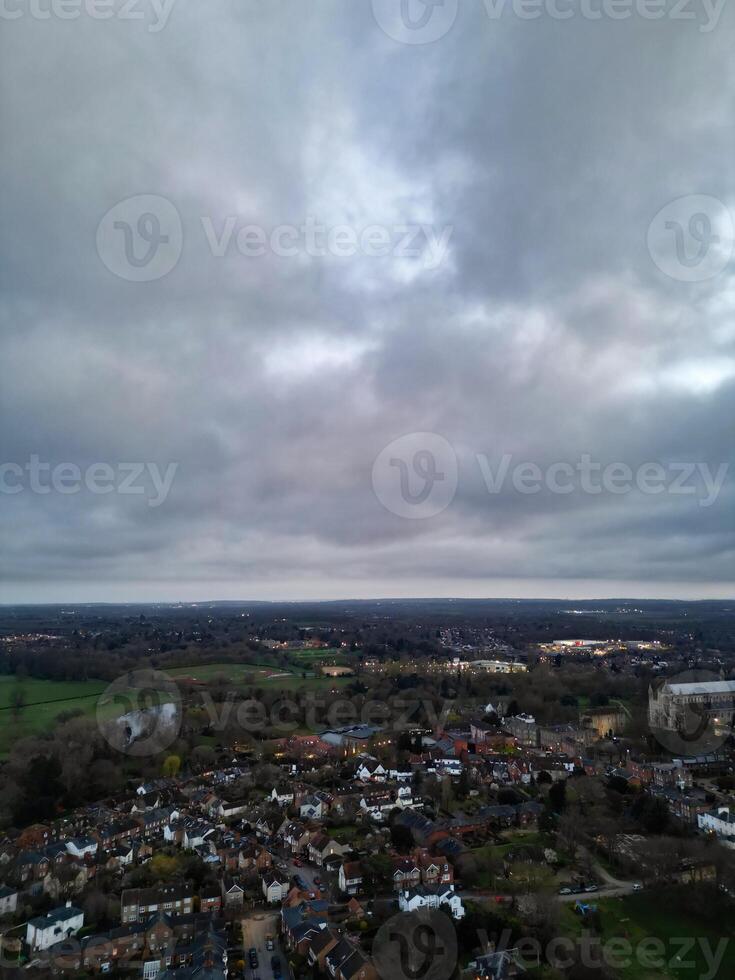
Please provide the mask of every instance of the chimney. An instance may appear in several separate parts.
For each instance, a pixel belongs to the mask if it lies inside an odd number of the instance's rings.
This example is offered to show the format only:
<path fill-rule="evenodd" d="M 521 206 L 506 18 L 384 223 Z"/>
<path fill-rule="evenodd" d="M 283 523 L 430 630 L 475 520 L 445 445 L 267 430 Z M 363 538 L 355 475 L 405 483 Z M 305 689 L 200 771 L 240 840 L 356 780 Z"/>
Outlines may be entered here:
<path fill-rule="evenodd" d="M 71 900 L 67 900 L 66 903 L 66 908 L 70 908 L 72 907 L 72 903 Z"/>

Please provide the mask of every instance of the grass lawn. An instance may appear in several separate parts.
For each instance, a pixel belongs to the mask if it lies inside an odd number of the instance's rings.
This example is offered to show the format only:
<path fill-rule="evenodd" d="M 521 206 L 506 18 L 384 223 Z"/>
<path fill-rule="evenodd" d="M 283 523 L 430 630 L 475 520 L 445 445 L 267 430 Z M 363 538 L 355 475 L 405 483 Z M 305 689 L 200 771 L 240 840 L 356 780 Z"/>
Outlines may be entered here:
<path fill-rule="evenodd" d="M 530 845 L 548 847 L 553 846 L 549 836 L 534 830 L 524 830 L 517 829 L 513 830 L 500 831 L 500 836 L 510 844 Z"/>
<path fill-rule="evenodd" d="M 633 951 L 630 964 L 614 963 L 616 974 L 623 980 L 703 980 L 706 976 L 713 980 L 735 977 L 735 943 L 730 922 L 716 923 L 704 908 L 701 917 L 688 914 L 676 908 L 666 895 L 647 891 L 619 899 L 606 898 L 595 902 L 600 912 L 602 935 L 604 940 L 625 939 L 632 945 Z M 584 927 L 584 920 L 569 907 L 563 911 L 562 925 L 572 935 L 579 935 Z M 714 973 L 699 943 L 709 941 L 710 956 L 717 956 L 718 945 L 723 938 L 728 938 L 728 945 L 718 970 Z M 665 950 L 646 951 L 641 945 L 645 939 L 662 940 Z M 674 940 L 687 940 L 690 936 L 695 942 L 686 946 Z"/>

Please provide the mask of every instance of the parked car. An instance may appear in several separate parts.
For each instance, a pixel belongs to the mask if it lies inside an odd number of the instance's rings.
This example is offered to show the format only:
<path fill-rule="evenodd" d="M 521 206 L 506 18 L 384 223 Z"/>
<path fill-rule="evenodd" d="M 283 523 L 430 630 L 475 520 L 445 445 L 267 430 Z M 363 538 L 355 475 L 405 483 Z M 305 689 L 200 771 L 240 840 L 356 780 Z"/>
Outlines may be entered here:
<path fill-rule="evenodd" d="M 585 892 L 589 893 L 596 892 L 600 889 L 598 885 L 593 883 L 594 884 L 587 885 L 584 889 Z"/>
<path fill-rule="evenodd" d="M 275 980 L 280 980 L 282 975 L 281 970 L 281 965 L 280 960 L 278 956 L 273 956 L 271 959 L 271 967 L 274 979 Z"/>
<path fill-rule="evenodd" d="M 569 886 L 565 886 L 559 889 L 559 895 L 570 895 L 572 894 L 572 890 Z"/>
<path fill-rule="evenodd" d="M 303 862 L 298 858 L 294 858 L 293 860 L 293 864 L 297 867 L 303 867 Z"/>
<path fill-rule="evenodd" d="M 274 939 L 272 935 L 268 934 L 265 938 L 265 946 L 268 951 L 272 951 L 274 948 Z"/>
<path fill-rule="evenodd" d="M 248 957 L 251 969 L 255 970 L 258 966 L 258 960 L 257 951 L 254 947 L 249 949 Z"/>
<path fill-rule="evenodd" d="M 321 879 L 319 876 L 315 876 L 313 880 L 314 880 L 314 883 L 317 887 L 321 887 L 322 883 Z"/>
<path fill-rule="evenodd" d="M 639 891 L 643 890 L 643 884 L 639 882 L 635 882 L 634 884 L 633 882 L 633 891 Z"/>

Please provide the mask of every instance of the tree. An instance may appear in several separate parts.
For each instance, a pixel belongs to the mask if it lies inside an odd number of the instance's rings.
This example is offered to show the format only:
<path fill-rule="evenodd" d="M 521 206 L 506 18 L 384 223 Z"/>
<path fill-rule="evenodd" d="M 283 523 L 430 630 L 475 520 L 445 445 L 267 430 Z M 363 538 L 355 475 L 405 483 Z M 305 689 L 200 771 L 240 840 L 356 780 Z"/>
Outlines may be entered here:
<path fill-rule="evenodd" d="M 548 797 L 550 805 L 553 806 L 555 811 L 560 813 L 564 810 L 566 803 L 566 780 L 561 780 L 554 783 L 549 790 Z"/>
<path fill-rule="evenodd" d="M 162 769 L 163 775 L 167 777 L 173 777 L 177 775 L 181 767 L 181 758 L 176 755 L 169 755 L 164 761 Z"/>
<path fill-rule="evenodd" d="M 562 815 L 559 821 L 558 830 L 559 845 L 568 853 L 572 861 L 575 860 L 577 851 L 580 841 L 580 826 L 579 815 L 567 812 Z"/>
<path fill-rule="evenodd" d="M 11 693 L 10 699 L 13 719 L 16 723 L 19 719 L 22 711 L 26 704 L 25 692 L 20 687 L 16 687 Z"/>
<path fill-rule="evenodd" d="M 413 845 L 413 836 L 408 828 L 400 824 L 393 823 L 391 826 L 391 839 L 394 846 L 399 853 L 405 853 L 409 852 Z"/>

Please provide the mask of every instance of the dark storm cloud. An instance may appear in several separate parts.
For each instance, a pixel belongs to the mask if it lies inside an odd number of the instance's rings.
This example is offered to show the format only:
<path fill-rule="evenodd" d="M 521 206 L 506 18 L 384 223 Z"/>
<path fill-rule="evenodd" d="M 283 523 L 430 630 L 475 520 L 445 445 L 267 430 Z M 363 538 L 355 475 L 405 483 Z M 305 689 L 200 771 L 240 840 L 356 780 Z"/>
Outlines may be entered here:
<path fill-rule="evenodd" d="M 730 479 L 708 507 L 693 495 L 519 493 L 510 482 L 489 494 L 477 459 L 531 461 L 543 468 L 590 454 L 602 464 L 730 463 L 735 392 L 735 286 L 731 265 L 709 280 L 689 284 L 663 274 L 645 248 L 648 225 L 666 203 L 683 195 L 710 194 L 734 212 L 732 119 L 734 11 L 728 7 L 709 34 L 688 21 L 489 20 L 480 4 L 462 4 L 452 30 L 431 45 L 401 45 L 380 30 L 366 4 L 179 3 L 157 33 L 139 21 L 19 17 L 4 24 L 4 115 L 9 145 L 3 159 L 1 462 L 24 465 L 32 455 L 55 465 L 178 464 L 172 487 L 159 507 L 146 494 L 2 493 L 4 599 L 13 600 L 440 594 L 731 595 L 735 537 Z M 440 433 L 458 455 L 458 486 L 449 507 L 427 520 L 409 520 L 384 509 L 372 489 L 373 463 L 385 445 L 411 432 Z M 134 283 L 111 272 L 95 246 L 98 223 L 117 202 L 142 194 L 162 195 L 176 205 L 184 232 L 181 260 L 161 279 Z M 311 254 L 303 227 L 310 217 L 327 228 L 383 228 L 391 241 L 390 254 Z M 296 254 L 245 256 L 237 249 L 237 233 L 246 226 L 292 229 Z M 440 251 L 437 263 L 399 253 L 402 226 L 430 230 Z"/>

